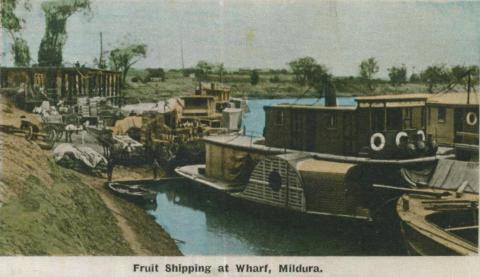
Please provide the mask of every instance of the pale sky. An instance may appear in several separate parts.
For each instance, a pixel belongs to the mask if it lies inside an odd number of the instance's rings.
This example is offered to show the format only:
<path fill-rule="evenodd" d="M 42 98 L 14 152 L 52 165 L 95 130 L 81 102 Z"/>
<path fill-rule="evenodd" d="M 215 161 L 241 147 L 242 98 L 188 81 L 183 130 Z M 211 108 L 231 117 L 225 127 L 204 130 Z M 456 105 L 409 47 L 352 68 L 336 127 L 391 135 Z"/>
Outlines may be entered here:
<path fill-rule="evenodd" d="M 111 49 L 126 39 L 146 43 L 148 47 L 147 58 L 139 62 L 136 67 L 150 67 L 181 68 L 181 42 L 183 37 L 185 67 L 194 66 L 200 59 L 215 63 L 223 62 L 227 68 L 286 68 L 289 61 L 302 56 L 312 56 L 320 63 L 326 65 L 333 74 L 341 76 L 358 74 L 358 66 L 361 61 L 372 56 L 378 60 L 380 67 L 380 76 L 385 77 L 389 66 L 406 64 L 410 74 L 413 66 L 417 72 L 429 65 L 435 64 L 460 65 L 480 64 L 480 2 L 417 1 L 374 1 L 238 0 L 191 0 L 92 0 L 92 15 L 75 14 L 67 22 L 68 39 L 64 49 L 64 61 L 85 63 L 90 66 L 99 52 L 99 32 L 103 32 L 104 48 Z M 28 41 L 33 59 L 37 58 L 38 47 L 45 28 L 44 17 L 39 0 L 30 0 L 33 7 L 31 13 L 19 12 L 27 20 L 23 35 Z M 12 65 L 12 56 L 8 53 L 1 57 L 1 65 Z M 2 52 L 8 52 L 9 46 L 8 36 L 2 36 Z"/>

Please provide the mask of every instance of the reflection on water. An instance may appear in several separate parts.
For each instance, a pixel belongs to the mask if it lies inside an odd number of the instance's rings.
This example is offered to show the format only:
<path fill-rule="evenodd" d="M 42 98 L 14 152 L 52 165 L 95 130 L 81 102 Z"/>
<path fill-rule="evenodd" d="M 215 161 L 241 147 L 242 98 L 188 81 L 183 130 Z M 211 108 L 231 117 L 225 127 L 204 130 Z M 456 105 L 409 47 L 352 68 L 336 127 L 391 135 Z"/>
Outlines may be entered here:
<path fill-rule="evenodd" d="M 179 241 L 178 246 L 184 255 L 403 255 L 400 245 L 389 238 L 382 237 L 375 232 L 373 227 L 359 222 L 334 220 L 330 218 L 316 218 L 296 215 L 289 215 L 268 209 L 249 208 L 250 204 L 218 193 L 186 181 L 161 184 L 153 188 L 158 191 L 156 209 L 148 211 L 171 236 Z"/>

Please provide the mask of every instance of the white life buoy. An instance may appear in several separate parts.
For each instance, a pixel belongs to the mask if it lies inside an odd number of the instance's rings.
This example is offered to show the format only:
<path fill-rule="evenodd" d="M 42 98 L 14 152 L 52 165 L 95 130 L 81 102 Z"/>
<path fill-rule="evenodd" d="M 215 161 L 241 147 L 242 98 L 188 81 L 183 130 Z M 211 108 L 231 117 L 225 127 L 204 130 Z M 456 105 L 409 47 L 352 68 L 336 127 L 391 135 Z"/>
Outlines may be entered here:
<path fill-rule="evenodd" d="M 425 141 L 426 140 L 426 136 L 423 130 L 418 130 L 417 133 L 418 136 L 419 134 L 422 138 L 422 141 Z"/>
<path fill-rule="evenodd" d="M 385 146 L 385 136 L 381 133 L 376 133 L 371 136 L 370 142 L 372 150 L 377 151 L 381 151 Z M 380 140 L 380 144 L 378 146 L 377 143 L 378 138 Z"/>
<path fill-rule="evenodd" d="M 466 116 L 466 121 L 468 125 L 473 126 L 477 123 L 478 119 L 477 115 L 475 114 L 477 113 L 472 112 L 468 112 Z"/>
<path fill-rule="evenodd" d="M 395 141 L 396 145 L 396 146 L 400 146 L 400 141 L 402 137 L 407 137 L 408 139 L 408 134 L 406 132 L 402 131 L 400 132 L 396 135 Z"/>

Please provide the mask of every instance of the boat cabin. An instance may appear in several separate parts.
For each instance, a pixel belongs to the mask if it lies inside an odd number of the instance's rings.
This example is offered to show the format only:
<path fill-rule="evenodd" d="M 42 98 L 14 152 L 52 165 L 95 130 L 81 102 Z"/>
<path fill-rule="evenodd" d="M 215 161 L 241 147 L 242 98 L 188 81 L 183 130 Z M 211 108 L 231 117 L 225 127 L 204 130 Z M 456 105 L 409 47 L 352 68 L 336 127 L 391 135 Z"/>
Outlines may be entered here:
<path fill-rule="evenodd" d="M 183 101 L 183 109 L 181 117 L 181 122 L 188 122 L 199 121 L 211 127 L 220 127 L 222 119 L 221 114 L 217 114 L 215 106 L 216 102 L 214 97 L 210 96 L 196 95 L 192 95 L 190 96 L 185 96 L 181 98 Z"/>
<path fill-rule="evenodd" d="M 409 143 L 415 143 L 418 137 L 425 141 L 425 105 L 428 95 L 420 94 L 411 95 L 356 97 L 357 106 L 331 106 L 282 104 L 264 107 L 266 115 L 266 125 L 264 130 L 265 144 L 268 146 L 314 152 L 341 155 L 362 155 L 370 153 L 388 155 L 397 152 L 399 148 L 407 147 Z"/>
<path fill-rule="evenodd" d="M 77 97 L 106 97 L 112 105 L 121 105 L 122 100 L 121 87 L 121 72 L 81 67 L 0 67 L 0 88 L 3 90 L 15 90 L 17 94 L 15 95 L 17 105 L 26 109 L 30 110 L 39 105 L 44 101 L 49 101 L 54 104 L 61 100 L 68 104 L 77 104 Z"/>
<path fill-rule="evenodd" d="M 439 145 L 452 146 L 455 144 L 465 144 L 478 145 L 479 141 L 479 93 L 474 93 L 447 93 L 445 94 L 435 95 L 429 98 L 427 102 L 427 129 L 428 133 L 433 135 Z"/>
<path fill-rule="evenodd" d="M 230 90 L 228 87 L 221 84 L 200 82 L 198 86 L 195 91 L 195 95 L 202 96 L 209 96 L 214 98 L 215 103 L 216 111 L 220 113 L 223 109 L 227 107 L 230 99 Z"/>

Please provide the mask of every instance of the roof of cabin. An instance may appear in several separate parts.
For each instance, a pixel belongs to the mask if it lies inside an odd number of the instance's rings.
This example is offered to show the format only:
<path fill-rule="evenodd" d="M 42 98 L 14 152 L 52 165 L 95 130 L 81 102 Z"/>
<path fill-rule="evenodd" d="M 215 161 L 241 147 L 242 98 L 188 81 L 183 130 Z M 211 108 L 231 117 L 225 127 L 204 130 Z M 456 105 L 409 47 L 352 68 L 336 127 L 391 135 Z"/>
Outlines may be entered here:
<path fill-rule="evenodd" d="M 255 150 L 265 152 L 280 153 L 284 152 L 284 149 L 266 146 L 262 144 L 257 144 L 264 139 L 262 138 L 239 135 L 220 135 L 216 136 L 212 136 L 204 137 L 203 140 L 207 143 L 211 143 L 223 146 L 227 145 L 231 147 L 243 148 L 244 149 Z M 291 152 L 289 149 L 287 152 Z"/>
<path fill-rule="evenodd" d="M 194 99 L 214 99 L 214 97 L 213 96 L 201 95 L 186 95 L 188 96 L 183 96 L 180 98 L 185 99 L 189 99 L 187 98 Z"/>
<path fill-rule="evenodd" d="M 459 92 L 457 93 L 449 93 L 437 94 L 430 96 L 428 100 L 427 101 L 428 104 L 432 104 L 455 105 L 468 105 L 467 103 L 468 93 L 464 92 Z M 480 96 L 479 93 L 471 93 L 470 96 L 470 105 L 479 105 L 479 100 Z"/>
<path fill-rule="evenodd" d="M 390 95 L 385 95 L 365 96 L 359 96 L 354 99 L 357 101 L 392 101 L 399 100 L 397 101 L 410 100 L 420 100 L 429 98 L 430 94 L 424 93 L 414 93 L 410 94 L 406 94 Z"/>
<path fill-rule="evenodd" d="M 302 109 L 329 110 L 352 111 L 351 110 L 356 110 L 356 106 L 331 106 L 315 105 L 295 104 L 291 104 L 286 103 L 282 104 L 278 104 L 273 106 L 266 106 L 264 107 L 265 109 L 270 108 L 275 108 Z"/>

